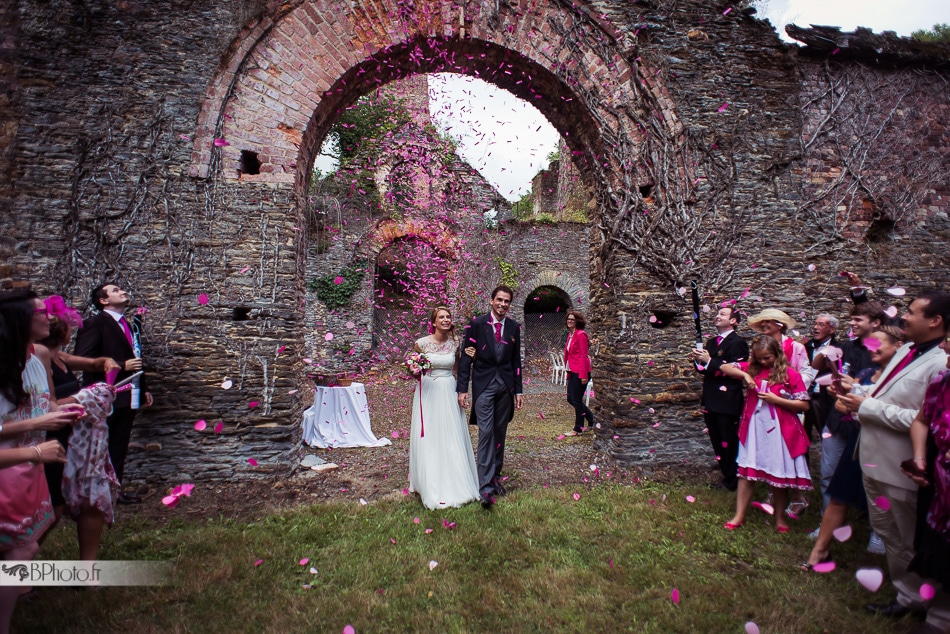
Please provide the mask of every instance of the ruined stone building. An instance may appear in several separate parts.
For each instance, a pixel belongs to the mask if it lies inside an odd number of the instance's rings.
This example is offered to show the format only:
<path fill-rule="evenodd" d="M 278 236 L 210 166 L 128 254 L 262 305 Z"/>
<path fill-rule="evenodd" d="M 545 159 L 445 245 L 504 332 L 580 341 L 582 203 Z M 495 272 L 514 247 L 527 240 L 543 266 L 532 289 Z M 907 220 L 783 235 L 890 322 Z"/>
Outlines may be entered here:
<path fill-rule="evenodd" d="M 307 285 L 390 240 L 422 233 L 447 254 L 456 246 L 436 224 L 389 226 L 345 210 L 314 207 L 309 199 L 313 161 L 333 124 L 358 98 L 394 81 L 424 73 L 453 72 L 478 76 L 532 103 L 559 130 L 585 188 L 588 242 L 567 239 L 556 225 L 503 225 L 484 239 L 466 234 L 466 247 L 532 245 L 519 258 L 486 260 L 468 293 L 483 290 L 513 268 L 525 293 L 566 277 L 553 260 L 585 263 L 586 278 L 559 285 L 567 294 L 588 293 L 600 429 L 594 446 L 629 464 L 706 452 L 698 404 L 698 385 L 684 356 L 693 343 L 691 306 L 676 290 L 695 279 L 707 305 L 739 297 L 742 310 L 777 307 L 806 322 L 819 312 L 841 312 L 847 303 L 838 272 L 857 271 L 877 290 L 900 284 L 911 294 L 934 283 L 948 288 L 950 69 L 946 47 L 861 31 L 789 30 L 805 47 L 787 45 L 745 5 L 692 0 L 543 0 L 500 2 L 493 0 L 322 0 L 185 2 L 181 0 L 13 0 L 0 5 L 0 282 L 63 294 L 81 304 L 89 288 L 106 277 L 132 289 L 137 306 L 146 306 L 145 355 L 157 404 L 137 421 L 136 440 L 159 449 L 133 454 L 128 469 L 132 478 L 245 472 L 250 455 L 265 469 L 287 464 L 309 396 L 302 387 L 316 349 L 324 360 L 347 353 L 323 335 L 341 327 L 318 307 Z M 351 222 L 376 227 L 368 240 L 336 250 L 326 229 L 349 232 Z M 196 432 L 191 424 L 198 419 L 225 422 L 221 436 Z M 372 316 L 368 301 L 360 318 L 364 337 Z M 219 389 L 226 376 L 235 387 Z"/>

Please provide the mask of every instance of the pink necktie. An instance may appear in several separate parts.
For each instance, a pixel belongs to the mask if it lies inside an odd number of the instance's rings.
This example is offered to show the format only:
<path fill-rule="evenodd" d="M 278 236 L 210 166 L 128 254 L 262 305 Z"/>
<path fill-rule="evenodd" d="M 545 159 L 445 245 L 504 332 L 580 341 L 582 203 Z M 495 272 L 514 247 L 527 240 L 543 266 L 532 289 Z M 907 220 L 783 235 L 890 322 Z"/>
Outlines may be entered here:
<path fill-rule="evenodd" d="M 494 325 L 496 343 L 500 343 L 502 339 L 502 323 L 497 321 Z"/>
<path fill-rule="evenodd" d="M 132 332 L 127 321 L 124 317 L 121 317 L 119 322 L 123 329 L 127 340 L 130 346 L 130 347 L 134 348 Z"/>
<path fill-rule="evenodd" d="M 907 354 L 895 368 L 892 372 L 887 375 L 877 386 L 873 392 L 872 396 L 876 395 L 885 385 L 908 365 L 912 362 L 916 355 L 917 350 L 915 345 L 910 347 Z"/>
<path fill-rule="evenodd" d="M 721 336 L 717 336 L 717 338 L 716 345 L 718 346 L 722 343 L 723 339 L 723 337 Z"/>

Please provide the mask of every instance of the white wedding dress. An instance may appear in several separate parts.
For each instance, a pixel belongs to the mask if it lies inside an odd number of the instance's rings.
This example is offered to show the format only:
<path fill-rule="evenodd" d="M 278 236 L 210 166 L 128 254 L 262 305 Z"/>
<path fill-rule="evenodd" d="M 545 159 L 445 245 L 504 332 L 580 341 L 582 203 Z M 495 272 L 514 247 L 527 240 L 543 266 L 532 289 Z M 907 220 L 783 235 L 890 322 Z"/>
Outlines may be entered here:
<path fill-rule="evenodd" d="M 473 447 L 467 427 L 464 411 L 458 404 L 453 366 L 456 360 L 457 343 L 452 340 L 440 345 L 429 337 L 423 337 L 415 343 L 431 362 L 431 368 L 415 386 L 412 410 L 409 464 L 410 491 L 419 493 L 424 505 L 430 509 L 457 507 L 478 499 L 478 485 Z"/>

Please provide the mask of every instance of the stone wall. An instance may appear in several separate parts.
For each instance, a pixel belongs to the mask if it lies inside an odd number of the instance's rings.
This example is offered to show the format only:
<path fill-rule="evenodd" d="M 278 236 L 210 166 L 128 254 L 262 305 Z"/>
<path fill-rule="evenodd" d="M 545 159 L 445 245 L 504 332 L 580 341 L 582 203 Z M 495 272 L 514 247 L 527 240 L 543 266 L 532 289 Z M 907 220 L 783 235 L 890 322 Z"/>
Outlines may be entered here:
<path fill-rule="evenodd" d="M 570 3 L 542 0 L 527 8 L 509 3 L 361 2 L 214 3 L 21 0 L 13 5 L 20 19 L 3 20 L 3 43 L 16 42 L 17 52 L 0 66 L 2 86 L 17 86 L 14 101 L 0 103 L 4 134 L 0 158 L 13 168 L 13 200 L 0 219 L 3 286 L 31 282 L 42 292 L 60 292 L 80 304 L 91 286 L 107 277 L 134 291 L 136 306 L 146 306 L 145 357 L 157 405 L 139 417 L 133 441 L 152 449 L 131 454 L 128 477 L 176 480 L 207 475 L 223 477 L 287 469 L 307 398 L 305 358 L 321 345 L 306 334 L 330 324 L 314 312 L 309 328 L 305 283 L 314 257 L 328 270 L 344 261 L 330 250 L 315 249 L 305 199 L 312 160 L 339 110 L 379 85 L 415 73 L 448 71 L 475 74 L 535 104 L 563 135 L 590 195 L 588 239 L 557 245 L 559 263 L 569 258 L 580 277 L 588 244 L 590 326 L 596 348 L 597 415 L 604 424 L 595 445 L 626 463 L 670 460 L 708 455 L 698 405 L 698 384 L 684 357 L 694 338 L 689 304 L 675 289 L 695 278 L 709 306 L 751 291 L 739 306 L 748 313 L 769 305 L 804 318 L 847 307 L 838 271 L 856 270 L 879 289 L 899 282 L 910 294 L 934 283 L 948 286 L 946 191 L 935 185 L 883 240 L 869 242 L 856 231 L 827 232 L 830 210 L 809 191 L 804 174 L 847 156 L 848 137 L 835 139 L 846 152 L 836 155 L 809 141 L 811 81 L 825 61 L 803 60 L 763 22 L 698 0 Z M 523 280 L 539 276 L 554 247 L 554 227 L 527 227 L 465 237 L 470 250 L 490 250 L 518 236 L 538 251 L 517 268 Z M 487 261 L 462 273 L 474 283 L 459 302 L 473 307 L 497 273 Z M 261 174 L 240 174 L 240 151 L 258 154 Z M 224 434 L 193 431 L 197 419 L 224 422 Z M 904 66 L 879 75 L 887 83 L 919 70 Z M 918 145 L 946 147 L 943 131 Z M 368 223 L 371 219 L 341 212 L 340 222 Z M 933 66 L 934 86 L 947 80 L 947 70 Z M 658 328 L 648 320 L 657 310 L 669 315 Z"/>

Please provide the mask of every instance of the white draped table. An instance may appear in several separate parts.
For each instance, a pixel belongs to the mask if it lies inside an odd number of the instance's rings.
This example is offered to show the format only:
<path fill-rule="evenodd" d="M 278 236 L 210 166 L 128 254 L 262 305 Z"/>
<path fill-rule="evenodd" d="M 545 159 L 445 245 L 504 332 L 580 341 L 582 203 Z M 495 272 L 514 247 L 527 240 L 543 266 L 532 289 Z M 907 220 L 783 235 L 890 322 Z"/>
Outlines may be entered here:
<path fill-rule="evenodd" d="M 304 412 L 303 427 L 303 439 L 310 447 L 329 448 L 354 447 L 378 447 L 392 444 L 388 438 L 377 439 L 372 432 L 364 384 L 355 382 L 346 387 L 317 387 L 314 392 L 314 404 Z"/>

